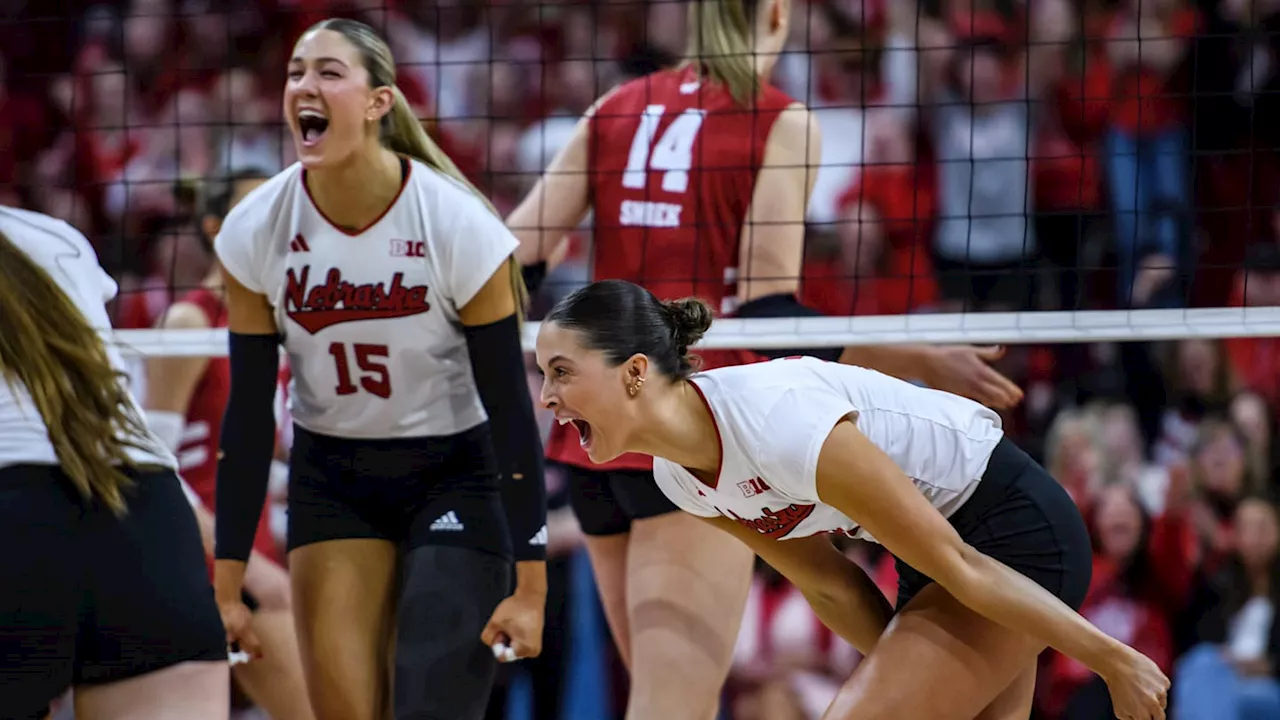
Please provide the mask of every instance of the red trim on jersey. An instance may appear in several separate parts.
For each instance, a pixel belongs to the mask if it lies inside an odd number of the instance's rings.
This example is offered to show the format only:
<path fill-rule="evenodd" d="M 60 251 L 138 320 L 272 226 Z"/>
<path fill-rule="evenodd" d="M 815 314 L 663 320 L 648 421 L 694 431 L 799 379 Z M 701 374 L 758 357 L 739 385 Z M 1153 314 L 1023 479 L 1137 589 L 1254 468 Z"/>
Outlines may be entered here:
<path fill-rule="evenodd" d="M 722 437 L 715 414 L 701 389 L 696 383 L 688 381 L 695 391 L 705 407 L 709 415 L 716 434 L 719 453 L 715 475 L 712 483 L 707 483 L 700 478 L 696 473 L 692 473 L 698 480 L 712 489 L 716 489 L 723 469 L 724 457 L 724 446 Z"/>
<path fill-rule="evenodd" d="M 363 227 L 356 230 L 349 230 L 339 225 L 326 215 L 315 200 L 311 193 L 306 181 L 307 172 L 305 168 L 302 170 L 301 181 L 306 195 L 317 213 L 336 230 L 350 237 L 356 237 L 366 232 L 377 224 L 388 214 L 398 201 L 409 183 L 413 163 L 401 156 L 402 176 L 401 186 L 391 201 L 377 217 Z"/>

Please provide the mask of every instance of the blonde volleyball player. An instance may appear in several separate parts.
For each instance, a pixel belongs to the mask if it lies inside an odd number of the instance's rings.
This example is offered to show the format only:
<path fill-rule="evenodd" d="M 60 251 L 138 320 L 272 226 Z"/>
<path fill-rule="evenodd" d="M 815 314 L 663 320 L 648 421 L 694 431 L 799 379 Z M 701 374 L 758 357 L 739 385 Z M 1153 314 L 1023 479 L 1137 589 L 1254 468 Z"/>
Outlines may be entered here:
<path fill-rule="evenodd" d="M 231 376 L 217 476 L 215 590 L 229 638 L 251 653 L 261 649 L 241 594 L 272 458 L 277 346 L 282 341 L 292 370 L 291 411 L 295 427 L 290 463 L 288 544 L 290 572 L 303 666 L 314 713 L 323 720 L 380 720 L 384 717 L 469 719 L 483 716 L 499 658 L 508 660 L 540 653 L 545 599 L 545 500 L 541 445 L 525 376 L 518 321 L 524 288 L 514 257 L 516 239 L 424 131 L 395 84 L 395 67 L 386 43 L 365 24 L 327 19 L 305 32 L 292 50 L 282 103 L 300 161 L 249 194 L 230 212 L 214 243 L 226 280 Z"/>
<path fill-rule="evenodd" d="M 97 333 L 110 327 L 104 304 L 117 292 L 85 237 L 61 220 L 0 206 L 0 418 L 0 541 L 9 549 L 0 570 L 0 716 L 25 720 L 46 717 L 51 701 L 73 686 L 78 719 L 226 720 L 229 710 L 227 652 L 202 557 L 200 536 L 175 473 L 176 460 L 147 427 L 125 383 L 122 358 Z"/>
<path fill-rule="evenodd" d="M 882 717 L 970 720 L 1027 718 L 1031 708 L 1037 657 L 1047 644 L 1082 662 L 1108 682 L 1117 716 L 1125 720 L 1163 718 L 1168 681 L 1151 660 L 1101 632 L 1075 612 L 1087 593 L 1091 571 L 1090 539 L 1074 502 L 1052 477 L 1003 435 L 998 414 L 960 396 L 912 385 L 867 369 L 802 357 L 696 373 L 688 349 L 712 323 L 711 309 L 698 299 L 663 302 L 638 285 L 603 280 L 569 295 L 547 316 L 537 339 L 537 361 L 545 376 L 541 400 L 560 420 L 577 426 L 591 460 L 605 461 L 627 451 L 653 455 L 655 483 L 679 507 L 745 544 L 796 584 L 825 623 L 867 656 L 825 714 L 830 720 Z M 831 533 L 877 541 L 897 557 L 900 577 L 896 611 L 860 568 L 833 549 Z"/>
<path fill-rule="evenodd" d="M 226 358 L 176 357 L 152 357 L 146 363 L 147 387 L 146 406 L 148 423 L 177 456 L 182 477 L 194 493 L 193 501 L 210 559 L 214 544 L 214 522 L 210 508 L 215 508 L 215 482 L 220 423 L 229 393 L 230 369 Z M 309 720 L 312 716 L 304 682 L 293 617 L 289 576 L 273 558 L 276 554 L 264 505 L 245 577 L 246 603 L 253 609 L 252 628 L 261 645 L 262 657 L 232 667 L 233 678 L 249 698 L 275 720 Z M 202 286 L 187 293 L 165 312 L 160 327 L 168 329 L 203 329 L 226 326 L 226 315 L 219 269 L 214 269 Z M 261 173 L 247 172 L 231 177 L 225 187 L 208 198 L 200 230 L 211 243 L 229 209 L 235 206 L 246 194 L 266 181 Z"/>
<path fill-rule="evenodd" d="M 507 220 L 522 242 L 518 252 L 531 287 L 542 277 L 564 234 L 594 210 L 593 274 L 597 278 L 619 278 L 638 282 L 665 299 L 695 295 L 738 317 L 791 317 L 817 314 L 796 301 L 802 265 L 806 207 L 821 156 L 819 127 L 810 111 L 765 81 L 786 42 L 792 10 L 790 0 L 698 0 L 690 4 L 690 62 L 623 85 L 599 100 L 531 193 Z M 651 482 L 652 458 L 627 454 L 601 466 L 590 461 L 571 428 L 554 427 L 547 457 L 567 467 L 574 510 L 583 529 L 611 631 L 632 676 L 628 709 L 632 717 L 703 720 L 714 716 L 749 587 L 752 557 L 739 543 L 682 514 Z M 995 351 L 985 349 L 901 347 L 803 351 L 870 366 L 970 396 L 997 407 L 1015 404 L 1022 396 L 1017 387 L 985 364 Z M 703 358 L 712 367 L 742 363 L 746 354 L 717 352 Z"/>

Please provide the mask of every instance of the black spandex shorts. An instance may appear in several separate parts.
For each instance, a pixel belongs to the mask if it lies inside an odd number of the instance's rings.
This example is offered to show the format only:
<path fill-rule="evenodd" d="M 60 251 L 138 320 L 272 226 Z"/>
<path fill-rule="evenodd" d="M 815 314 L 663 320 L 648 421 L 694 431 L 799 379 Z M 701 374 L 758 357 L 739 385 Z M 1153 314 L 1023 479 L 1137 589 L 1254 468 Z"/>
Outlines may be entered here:
<path fill-rule="evenodd" d="M 966 543 L 1033 580 L 1077 611 L 1090 585 L 1092 568 L 1092 549 L 1084 521 L 1074 501 L 1052 476 L 1010 440 L 1002 439 L 995 449 L 978 487 L 968 501 L 948 520 Z M 898 560 L 896 566 L 899 573 L 897 607 L 900 611 L 931 579 Z"/>
<path fill-rule="evenodd" d="M 173 471 L 129 472 L 137 485 L 126 491 L 128 513 L 120 519 L 107 509 L 86 502 L 56 465 L 16 465 L 0 468 L 0 546 L 6 549 L 0 568 L 0 718 L 43 718 L 50 703 L 70 686 L 111 682 L 138 676 L 188 661 L 227 661 L 225 635 L 215 603 L 196 520 Z"/>
<path fill-rule="evenodd" d="M 452 436 L 386 439 L 348 439 L 317 434 L 296 426 L 291 456 L 288 502 L 288 549 L 335 539 L 377 538 L 394 542 L 406 551 L 426 545 L 463 547 L 511 558 L 512 547 L 498 486 L 498 477 L 487 423 Z"/>
<path fill-rule="evenodd" d="M 628 533 L 633 521 L 680 511 L 659 489 L 651 471 L 603 470 L 591 470 L 569 465 L 562 465 L 569 481 L 570 503 L 584 533 L 593 537 Z"/>

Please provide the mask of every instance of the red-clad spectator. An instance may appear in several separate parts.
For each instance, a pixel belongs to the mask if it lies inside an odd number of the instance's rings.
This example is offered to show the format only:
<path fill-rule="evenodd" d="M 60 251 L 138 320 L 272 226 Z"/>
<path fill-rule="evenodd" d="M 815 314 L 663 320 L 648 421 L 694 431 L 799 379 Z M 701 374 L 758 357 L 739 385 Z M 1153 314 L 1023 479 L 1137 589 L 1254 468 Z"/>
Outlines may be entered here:
<path fill-rule="evenodd" d="M 1095 545 L 1093 580 L 1080 614 L 1113 637 L 1137 649 L 1155 661 L 1167 674 L 1173 665 L 1172 621 L 1187 601 L 1194 569 L 1187 550 L 1191 533 L 1185 513 L 1185 471 L 1180 482 L 1171 484 L 1171 491 L 1182 497 L 1171 497 L 1165 514 L 1152 520 L 1147 514 L 1132 489 L 1114 484 L 1100 494 L 1091 514 L 1091 532 Z M 1043 680 L 1040 707 L 1050 717 L 1090 718 L 1109 717 L 1110 708 L 1105 692 L 1099 693 L 1089 686 L 1101 683 L 1083 664 L 1055 652 L 1051 653 Z"/>
<path fill-rule="evenodd" d="M 1126 0 L 1113 16 L 1108 29 L 1108 52 L 1115 73 L 1114 98 L 1110 127 L 1105 139 L 1105 164 L 1115 227 L 1118 264 L 1117 304 L 1122 307 L 1144 303 L 1150 298 L 1134 298 L 1135 286 L 1149 284 L 1140 275 L 1166 276 L 1167 268 L 1178 266 L 1181 245 L 1189 235 L 1189 219 L 1185 212 L 1190 196 L 1187 120 L 1188 109 L 1176 73 L 1190 44 L 1190 37 L 1199 25 L 1199 15 L 1186 0 Z M 1146 256 L 1154 256 L 1156 261 L 1143 265 Z"/>
<path fill-rule="evenodd" d="M 921 172 L 912 165 L 874 165 L 863 168 L 861 180 L 840 199 L 840 222 L 835 228 L 836 243 L 834 249 L 810 248 L 805 265 L 802 298 L 805 303 L 830 315 L 875 315 L 904 314 L 928 307 L 937 302 L 938 290 L 927 245 L 934 208 L 934 200 L 931 186 L 920 181 Z"/>
<path fill-rule="evenodd" d="M 1218 418 L 1210 418 L 1200 424 L 1198 437 L 1192 449 L 1190 466 L 1197 497 L 1192 508 L 1193 517 L 1203 553 L 1202 565 L 1210 576 L 1219 570 L 1234 549 L 1233 518 L 1242 499 L 1260 490 L 1258 479 L 1251 476 L 1246 450 L 1247 441 L 1237 428 L 1228 422 Z"/>
<path fill-rule="evenodd" d="M 1224 341 L 1230 363 L 1242 386 L 1260 394 L 1274 407 L 1280 400 L 1280 339 L 1269 337 L 1231 338 Z M 1264 307 L 1280 305 L 1280 245 L 1272 243 L 1259 243 L 1249 248 L 1246 254 L 1244 267 L 1237 272 L 1230 303 L 1234 307 Z"/>
<path fill-rule="evenodd" d="M 1274 503 L 1259 497 L 1244 500 L 1235 512 L 1235 549 L 1211 584 L 1207 583 L 1188 615 L 1195 619 L 1195 646 L 1179 660 L 1172 698 L 1178 718 L 1182 720 L 1257 719 L 1280 717 L 1280 587 L 1280 523 Z"/>

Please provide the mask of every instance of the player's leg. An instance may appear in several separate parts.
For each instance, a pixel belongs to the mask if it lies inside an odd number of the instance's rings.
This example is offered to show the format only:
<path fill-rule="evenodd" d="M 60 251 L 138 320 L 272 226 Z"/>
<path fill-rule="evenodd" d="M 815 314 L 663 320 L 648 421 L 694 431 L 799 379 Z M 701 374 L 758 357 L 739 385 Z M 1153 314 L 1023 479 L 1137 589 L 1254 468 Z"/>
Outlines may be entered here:
<path fill-rule="evenodd" d="M 715 717 L 729 670 L 754 567 L 754 553 L 735 539 L 700 520 L 675 509 L 655 485 L 650 473 L 613 473 L 613 489 L 632 522 L 628 552 L 626 593 L 631 649 L 631 685 L 627 717 L 702 720 Z"/>
<path fill-rule="evenodd" d="M 991 706 L 993 711 L 1009 710 L 1001 715 L 981 715 L 985 719 L 1012 717 L 1013 708 L 1001 707 L 1023 699 L 1026 675 L 1034 673 L 1036 659 L 1043 646 L 1032 638 L 1008 629 L 969 610 L 937 584 L 929 584 L 894 618 L 871 654 L 864 659 L 825 714 L 824 720 L 872 720 L 915 717 L 937 720 L 971 720 Z M 1028 694 L 1021 716 L 1026 718 L 1030 707 Z M 1008 690 L 1011 694 L 1007 701 L 1000 696 Z"/>
<path fill-rule="evenodd" d="M 360 449 L 356 442 L 317 435 L 295 427 L 295 440 L 291 451 L 288 530 L 289 564 L 296 633 L 311 708 L 317 720 L 383 720 L 388 710 L 390 680 L 387 660 L 393 624 L 396 576 L 400 551 L 385 530 L 374 526 L 375 513 L 357 511 L 358 493 L 366 490 L 372 478 L 382 483 L 391 481 L 374 474 L 359 478 L 352 469 L 352 455 Z"/>
<path fill-rule="evenodd" d="M 386 662 L 394 613 L 395 579 L 398 556 L 396 545 L 386 540 L 368 538 L 333 540 L 304 544 L 289 553 L 294 602 L 295 625 L 303 670 L 314 716 L 319 720 L 383 720 L 390 682 Z"/>
<path fill-rule="evenodd" d="M 1024 720 L 1031 715 L 1034 699 L 1037 669 L 1035 664 L 1025 670 L 978 715 L 974 720 Z"/>
<path fill-rule="evenodd" d="M 84 548 L 86 567 L 84 610 L 77 640 L 77 658 L 75 704 L 78 719 L 142 717 L 164 720 L 225 718 L 229 710 L 229 675 L 224 632 L 214 601 L 196 520 L 173 472 L 135 473 L 135 485 L 126 495 L 129 514 L 119 519 L 103 507 L 86 512 L 82 528 L 93 537 L 93 546 Z"/>
<path fill-rule="evenodd" d="M 293 613 L 289 611 L 271 610 L 258 610 L 253 617 L 253 629 L 262 644 L 263 657 L 234 667 L 232 673 L 234 679 L 249 698 L 274 720 L 309 720 L 313 717 L 302 667 Z"/>
<path fill-rule="evenodd" d="M 495 609 L 512 592 L 513 568 L 503 509 L 496 488 L 468 488 L 465 481 L 443 480 L 450 485 L 418 511 L 411 527 L 402 566 L 394 645 L 394 717 L 400 720 L 438 718 L 454 720 L 480 720 L 485 714 L 497 669 L 497 660 L 479 637 Z"/>
<path fill-rule="evenodd" d="M 627 565 L 631 520 L 624 512 L 609 481 L 610 473 L 563 465 L 569 486 L 570 502 L 585 537 L 585 543 L 599 595 L 610 631 L 624 666 L 630 669 L 631 647 L 626 591 L 627 581 Z"/>
<path fill-rule="evenodd" d="M 225 660 L 221 661 L 186 662 L 122 680 L 99 684 L 77 686 L 74 696 L 76 720 L 115 720 L 119 718 L 146 718 L 150 720 L 225 720 L 229 713 L 229 669 Z"/>

